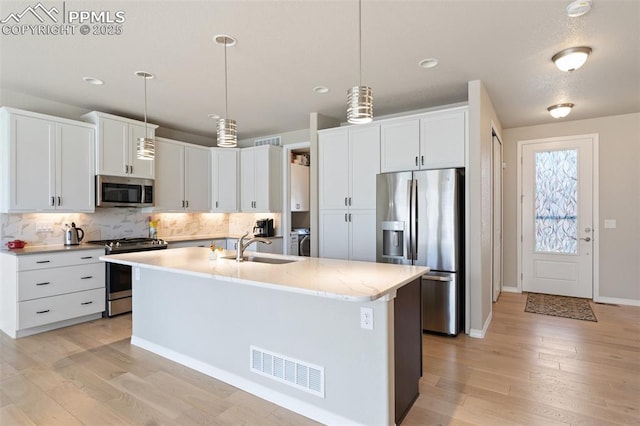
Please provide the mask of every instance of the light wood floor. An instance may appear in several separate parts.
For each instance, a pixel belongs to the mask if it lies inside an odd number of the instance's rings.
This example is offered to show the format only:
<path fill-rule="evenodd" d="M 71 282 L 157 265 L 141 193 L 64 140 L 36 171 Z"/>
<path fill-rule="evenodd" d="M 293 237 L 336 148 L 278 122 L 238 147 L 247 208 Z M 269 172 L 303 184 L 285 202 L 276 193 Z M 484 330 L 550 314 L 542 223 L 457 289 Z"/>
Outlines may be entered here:
<path fill-rule="evenodd" d="M 421 394 L 402 425 L 461 424 L 493 425 L 614 424 L 640 424 L 640 308 L 592 304 L 599 321 L 595 323 L 524 313 L 526 295 L 503 294 L 494 306 L 493 320 L 485 339 L 473 339 L 463 335 L 453 338 L 424 335 L 424 375 L 421 381 Z M 314 422 L 201 374 L 130 345 L 130 316 L 120 316 L 14 340 L 0 333 L 0 426 L 29 424 L 62 425 L 89 424 L 121 424 L 306 425 Z"/>

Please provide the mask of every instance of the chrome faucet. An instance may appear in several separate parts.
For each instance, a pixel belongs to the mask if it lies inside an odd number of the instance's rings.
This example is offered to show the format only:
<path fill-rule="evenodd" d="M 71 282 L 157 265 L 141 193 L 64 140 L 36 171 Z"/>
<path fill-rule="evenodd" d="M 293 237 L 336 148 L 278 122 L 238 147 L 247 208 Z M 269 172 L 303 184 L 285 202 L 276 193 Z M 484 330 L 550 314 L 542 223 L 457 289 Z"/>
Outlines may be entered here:
<path fill-rule="evenodd" d="M 245 259 L 243 259 L 244 252 L 249 245 L 255 242 L 258 242 L 266 244 L 272 244 L 272 241 L 264 238 L 258 237 L 251 238 L 247 242 L 243 244 L 243 239 L 249 235 L 248 231 L 247 233 L 238 238 L 237 244 L 236 257 L 236 262 L 241 262 Z"/>

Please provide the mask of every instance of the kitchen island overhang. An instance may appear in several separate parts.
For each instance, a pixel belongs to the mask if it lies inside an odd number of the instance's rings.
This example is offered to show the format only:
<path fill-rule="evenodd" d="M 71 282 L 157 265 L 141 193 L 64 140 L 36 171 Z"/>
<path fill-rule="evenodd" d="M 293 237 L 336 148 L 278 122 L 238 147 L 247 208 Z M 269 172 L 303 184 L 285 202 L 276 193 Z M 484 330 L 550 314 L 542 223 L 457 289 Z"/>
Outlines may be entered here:
<path fill-rule="evenodd" d="M 408 334 L 415 353 L 416 344 L 421 347 L 420 299 L 407 293 L 411 308 L 395 311 L 399 296 L 411 289 L 419 291 L 421 277 L 428 268 L 324 259 L 274 256 L 297 261 L 278 265 L 220 259 L 211 262 L 207 248 L 183 248 L 163 251 L 104 256 L 101 260 L 131 265 L 133 277 L 133 307 L 132 344 L 136 345 L 221 380 L 305 416 L 328 424 L 394 424 L 398 418 L 396 404 L 396 352 L 403 357 L 405 350 L 397 351 L 396 335 Z M 373 329 L 362 329 L 361 312 L 364 308 L 371 313 Z M 398 333 L 398 319 L 410 311 L 414 319 Z M 420 367 L 420 355 L 412 370 Z"/>

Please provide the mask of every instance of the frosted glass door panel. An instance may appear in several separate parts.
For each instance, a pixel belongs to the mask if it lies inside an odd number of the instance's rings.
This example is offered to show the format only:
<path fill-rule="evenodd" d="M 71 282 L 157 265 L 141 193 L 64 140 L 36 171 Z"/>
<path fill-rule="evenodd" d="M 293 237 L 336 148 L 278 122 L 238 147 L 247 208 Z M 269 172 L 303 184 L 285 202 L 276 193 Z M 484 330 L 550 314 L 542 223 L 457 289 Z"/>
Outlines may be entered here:
<path fill-rule="evenodd" d="M 577 240 L 578 189 L 577 148 L 567 150 L 535 152 L 535 179 L 536 183 L 535 202 L 535 252 L 548 252 L 570 254 L 577 254 Z"/>

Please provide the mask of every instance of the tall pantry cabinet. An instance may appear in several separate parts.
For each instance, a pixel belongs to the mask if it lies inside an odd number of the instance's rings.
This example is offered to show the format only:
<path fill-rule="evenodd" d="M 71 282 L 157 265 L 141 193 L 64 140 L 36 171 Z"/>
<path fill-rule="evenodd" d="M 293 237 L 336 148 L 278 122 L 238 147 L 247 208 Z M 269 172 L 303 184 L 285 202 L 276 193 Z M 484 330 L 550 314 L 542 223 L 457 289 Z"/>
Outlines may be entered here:
<path fill-rule="evenodd" d="M 376 251 L 375 231 L 376 215 L 376 175 L 380 170 L 380 125 L 366 125 L 325 130 L 319 132 L 319 249 L 320 257 L 354 260 L 375 261 Z"/>

